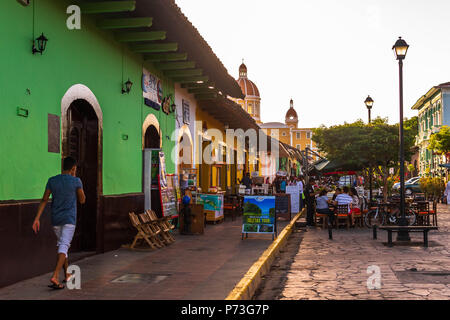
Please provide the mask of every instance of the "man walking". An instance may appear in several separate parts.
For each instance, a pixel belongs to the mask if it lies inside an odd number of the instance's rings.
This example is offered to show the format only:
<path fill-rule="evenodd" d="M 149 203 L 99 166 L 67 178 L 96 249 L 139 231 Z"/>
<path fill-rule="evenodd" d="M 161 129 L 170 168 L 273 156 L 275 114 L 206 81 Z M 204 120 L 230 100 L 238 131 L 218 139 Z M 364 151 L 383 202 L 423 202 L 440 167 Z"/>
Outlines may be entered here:
<path fill-rule="evenodd" d="M 77 199 L 81 204 L 85 204 L 85 195 L 83 189 L 81 180 L 76 177 L 76 161 L 71 157 L 66 157 L 63 161 L 63 169 L 61 174 L 50 178 L 47 183 L 45 192 L 38 208 L 38 211 L 32 226 L 36 235 L 40 228 L 40 218 L 49 199 L 52 194 L 51 213 L 51 220 L 57 239 L 57 247 L 58 245 L 56 266 L 49 285 L 52 289 L 64 289 L 63 285 L 59 283 L 59 272 L 63 267 L 65 275 L 65 282 L 69 281 L 71 275 L 67 273 L 68 263 L 68 252 L 75 230 L 76 225 Z"/>

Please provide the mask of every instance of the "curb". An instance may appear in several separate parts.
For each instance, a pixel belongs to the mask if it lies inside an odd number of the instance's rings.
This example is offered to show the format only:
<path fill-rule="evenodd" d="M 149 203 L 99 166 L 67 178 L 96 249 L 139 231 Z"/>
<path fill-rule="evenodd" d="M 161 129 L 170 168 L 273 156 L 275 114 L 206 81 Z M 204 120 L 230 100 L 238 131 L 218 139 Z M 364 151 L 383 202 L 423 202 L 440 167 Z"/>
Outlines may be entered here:
<path fill-rule="evenodd" d="M 279 252 L 286 244 L 290 234 L 292 233 L 295 223 L 306 211 L 304 208 L 300 213 L 299 212 L 283 230 L 275 240 L 263 253 L 255 263 L 250 268 L 244 276 L 238 283 L 225 299 L 226 300 L 251 300 L 251 299 L 259 286 L 261 282 L 262 277 L 269 272 L 272 263 Z"/>

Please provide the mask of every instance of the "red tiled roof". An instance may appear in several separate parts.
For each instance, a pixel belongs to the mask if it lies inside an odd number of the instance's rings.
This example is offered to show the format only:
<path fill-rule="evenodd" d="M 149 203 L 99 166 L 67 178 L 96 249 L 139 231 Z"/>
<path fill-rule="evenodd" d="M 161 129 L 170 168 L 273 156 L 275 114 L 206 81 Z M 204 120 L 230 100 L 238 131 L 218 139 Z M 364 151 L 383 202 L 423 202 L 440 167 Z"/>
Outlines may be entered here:
<path fill-rule="evenodd" d="M 245 96 L 255 96 L 260 97 L 259 91 L 257 87 L 252 81 L 247 78 L 243 78 L 241 77 L 235 81 L 240 85 L 242 92 Z"/>

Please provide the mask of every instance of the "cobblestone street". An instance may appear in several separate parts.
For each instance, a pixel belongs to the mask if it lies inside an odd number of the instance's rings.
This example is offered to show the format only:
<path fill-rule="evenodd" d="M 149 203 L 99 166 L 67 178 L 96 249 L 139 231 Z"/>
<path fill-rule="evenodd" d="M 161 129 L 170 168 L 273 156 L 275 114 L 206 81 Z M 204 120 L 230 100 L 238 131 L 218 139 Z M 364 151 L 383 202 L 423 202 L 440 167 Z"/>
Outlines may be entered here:
<path fill-rule="evenodd" d="M 298 252 L 293 255 L 292 263 L 283 276 L 284 285 L 274 298 L 285 300 L 317 300 L 334 299 L 338 300 L 359 299 L 386 299 L 391 300 L 400 299 L 419 300 L 450 299 L 450 251 L 449 246 L 450 206 L 438 204 L 438 216 L 439 230 L 429 234 L 429 248 L 422 247 L 422 233 L 411 233 L 412 246 L 398 245 L 390 248 L 385 245 L 387 241 L 387 232 L 379 230 L 377 240 L 372 240 L 372 230 L 364 228 L 333 230 L 333 240 L 328 240 L 328 232 L 319 228 L 308 229 L 302 232 L 302 237 L 293 236 L 292 241 L 301 241 Z M 368 266 L 379 266 L 381 273 L 381 288 L 369 290 L 367 286 L 367 280 L 373 273 L 367 273 Z M 269 298 L 266 296 L 259 296 L 258 299 Z M 299 247 L 291 244 L 292 249 Z M 282 256 L 278 264 L 284 261 Z"/>

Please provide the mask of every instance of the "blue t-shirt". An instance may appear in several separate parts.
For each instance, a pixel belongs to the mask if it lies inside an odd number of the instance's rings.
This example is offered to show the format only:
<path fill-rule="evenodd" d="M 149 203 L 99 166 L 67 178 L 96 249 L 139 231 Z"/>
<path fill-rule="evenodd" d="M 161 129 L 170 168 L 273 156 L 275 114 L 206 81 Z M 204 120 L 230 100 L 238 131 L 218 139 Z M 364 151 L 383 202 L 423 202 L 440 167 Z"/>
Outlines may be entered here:
<path fill-rule="evenodd" d="M 320 196 L 316 198 L 316 209 L 327 209 L 329 208 L 328 203 L 328 198 L 325 194 L 324 196 Z"/>
<path fill-rule="evenodd" d="M 82 189 L 82 183 L 80 179 L 67 174 L 60 174 L 49 179 L 46 186 L 46 189 L 52 191 L 51 218 L 53 226 L 59 226 L 67 224 L 71 224 L 76 225 L 77 200 L 77 196 L 76 192 L 78 188 Z"/>

